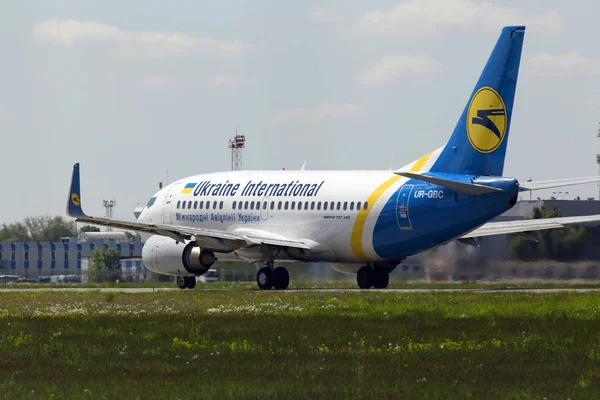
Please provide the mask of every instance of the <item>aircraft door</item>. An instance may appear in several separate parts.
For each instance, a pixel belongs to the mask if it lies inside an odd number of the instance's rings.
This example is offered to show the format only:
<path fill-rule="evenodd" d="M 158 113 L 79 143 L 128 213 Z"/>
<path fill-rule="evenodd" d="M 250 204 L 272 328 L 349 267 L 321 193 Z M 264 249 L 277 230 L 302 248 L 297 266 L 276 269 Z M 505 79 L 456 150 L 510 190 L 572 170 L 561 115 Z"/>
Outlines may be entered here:
<path fill-rule="evenodd" d="M 261 220 L 268 220 L 269 214 L 270 201 L 270 197 L 264 196 L 260 204 L 260 210 Z"/>
<path fill-rule="evenodd" d="M 396 212 L 397 222 L 401 230 L 412 230 L 412 225 L 410 219 L 410 206 L 409 204 L 414 185 L 405 185 L 401 187 L 400 192 L 398 192 Z"/>
<path fill-rule="evenodd" d="M 175 196 L 181 188 L 182 184 L 178 183 L 171 186 L 165 198 L 165 202 L 163 208 L 163 223 L 168 224 L 172 224 L 172 218 L 173 210 L 175 206 Z"/>

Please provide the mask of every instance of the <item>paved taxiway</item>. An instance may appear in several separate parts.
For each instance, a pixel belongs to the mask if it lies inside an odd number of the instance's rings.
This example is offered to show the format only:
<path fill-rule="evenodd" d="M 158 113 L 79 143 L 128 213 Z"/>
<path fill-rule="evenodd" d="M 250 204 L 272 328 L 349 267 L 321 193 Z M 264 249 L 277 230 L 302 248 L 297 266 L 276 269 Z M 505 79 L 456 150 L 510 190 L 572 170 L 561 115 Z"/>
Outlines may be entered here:
<path fill-rule="evenodd" d="M 363 291 L 374 292 L 407 293 L 453 292 L 492 293 L 518 292 L 535 293 L 575 292 L 600 292 L 600 288 L 537 288 L 525 289 L 484 289 L 438 288 L 431 289 L 425 288 L 405 289 L 401 288 L 391 289 L 367 289 Z M 0 293 L 38 291 L 73 292 L 91 292 L 95 291 L 104 292 L 135 293 L 149 293 L 161 291 L 179 291 L 182 289 L 174 288 L 6 288 L 0 289 Z M 301 288 L 297 289 L 289 289 L 284 292 L 358 292 L 362 289 L 355 289 L 343 288 L 338 289 L 334 288 Z M 191 291 L 229 291 L 233 290 L 240 291 L 259 291 L 258 287 L 257 289 L 195 289 Z"/>

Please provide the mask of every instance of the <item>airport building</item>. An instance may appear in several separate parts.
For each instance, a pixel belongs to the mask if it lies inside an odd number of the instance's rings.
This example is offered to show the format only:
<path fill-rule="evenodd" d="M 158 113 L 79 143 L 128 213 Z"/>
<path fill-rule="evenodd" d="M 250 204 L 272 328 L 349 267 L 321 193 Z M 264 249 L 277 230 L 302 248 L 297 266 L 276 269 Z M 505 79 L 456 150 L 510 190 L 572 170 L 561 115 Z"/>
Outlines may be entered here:
<path fill-rule="evenodd" d="M 0 276 L 17 276 L 35 280 L 49 276 L 60 275 L 69 276 L 71 280 L 81 281 L 82 271 L 87 270 L 89 259 L 93 250 L 98 247 L 115 248 L 122 256 L 121 267 L 124 275 L 143 275 L 145 269 L 141 261 L 141 251 L 143 243 L 139 242 L 131 243 L 127 240 L 126 242 L 116 242 L 106 238 L 101 239 L 97 237 L 92 240 L 87 239 L 79 242 L 74 238 L 66 238 L 60 242 L 18 242 L 12 243 L 0 242 Z"/>

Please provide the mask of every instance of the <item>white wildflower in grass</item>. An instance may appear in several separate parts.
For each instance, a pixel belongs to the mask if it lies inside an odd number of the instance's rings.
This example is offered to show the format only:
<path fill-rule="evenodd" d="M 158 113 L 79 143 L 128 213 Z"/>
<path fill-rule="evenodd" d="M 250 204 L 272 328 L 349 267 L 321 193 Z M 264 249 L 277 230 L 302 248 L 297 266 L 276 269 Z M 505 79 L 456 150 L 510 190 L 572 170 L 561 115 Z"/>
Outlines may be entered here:
<path fill-rule="evenodd" d="M 242 313 L 254 313 L 258 314 L 269 313 L 274 313 L 290 311 L 301 312 L 305 310 L 305 308 L 300 306 L 295 306 L 287 303 L 277 302 L 268 302 L 266 303 L 260 303 L 236 306 L 230 305 L 221 305 L 217 307 L 209 308 L 205 311 L 210 314 L 219 314 Z"/>

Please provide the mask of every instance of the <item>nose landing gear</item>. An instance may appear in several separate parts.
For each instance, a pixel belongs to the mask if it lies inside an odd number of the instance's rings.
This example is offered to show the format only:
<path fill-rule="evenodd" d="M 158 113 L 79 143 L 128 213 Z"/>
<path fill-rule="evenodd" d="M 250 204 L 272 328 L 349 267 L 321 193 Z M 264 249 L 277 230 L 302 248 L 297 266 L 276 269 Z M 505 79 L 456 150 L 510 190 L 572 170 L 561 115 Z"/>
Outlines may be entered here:
<path fill-rule="evenodd" d="M 192 289 L 194 288 L 196 284 L 196 280 L 195 276 L 178 276 L 176 282 L 177 280 L 177 284 L 180 289 L 184 289 L 189 288 L 187 289 Z"/>

